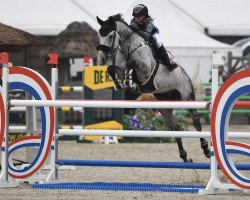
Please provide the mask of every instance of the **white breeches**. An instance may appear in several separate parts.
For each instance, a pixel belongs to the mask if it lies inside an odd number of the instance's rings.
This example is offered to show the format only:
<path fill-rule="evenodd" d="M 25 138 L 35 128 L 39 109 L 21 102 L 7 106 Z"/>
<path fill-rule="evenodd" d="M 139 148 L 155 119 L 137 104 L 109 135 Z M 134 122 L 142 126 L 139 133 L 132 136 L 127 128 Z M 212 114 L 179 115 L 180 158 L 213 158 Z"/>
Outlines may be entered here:
<path fill-rule="evenodd" d="M 155 34 L 153 35 L 156 41 L 155 43 L 156 43 L 157 48 L 160 48 L 162 46 L 161 37 L 160 39 L 160 34 Z"/>

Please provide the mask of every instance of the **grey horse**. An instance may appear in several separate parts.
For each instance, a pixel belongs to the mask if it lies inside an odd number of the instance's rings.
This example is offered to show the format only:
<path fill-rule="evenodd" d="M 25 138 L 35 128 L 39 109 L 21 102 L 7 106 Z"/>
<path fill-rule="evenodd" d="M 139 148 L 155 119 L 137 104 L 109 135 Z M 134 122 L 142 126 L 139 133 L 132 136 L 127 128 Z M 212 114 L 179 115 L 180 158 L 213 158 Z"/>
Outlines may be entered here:
<path fill-rule="evenodd" d="M 123 19 L 120 14 L 110 16 L 110 17 L 104 21 L 97 17 L 97 21 L 102 26 L 99 30 L 100 43 L 97 48 L 98 50 L 98 56 L 97 60 L 98 64 L 103 65 L 108 63 L 112 64 L 108 67 L 108 71 L 114 81 L 117 88 L 121 88 L 128 86 L 135 88 L 135 83 L 138 90 L 143 93 L 152 93 L 157 100 L 195 100 L 195 95 L 191 80 L 183 68 L 180 66 L 170 73 L 161 62 L 158 61 L 151 44 L 137 32 L 130 27 Z M 166 126 L 173 131 L 178 131 L 179 128 L 174 118 L 173 111 L 172 109 L 159 109 L 165 120 Z M 200 123 L 199 117 L 196 109 L 190 109 L 188 110 L 192 117 L 193 124 L 197 131 L 202 131 L 202 127 Z M 182 158 L 184 162 L 192 162 L 192 159 L 187 157 L 187 154 L 183 146 L 181 138 L 176 138 L 179 150 L 180 158 Z M 207 140 L 203 138 L 200 138 L 201 146 L 206 157 L 210 159 L 210 151 Z"/>

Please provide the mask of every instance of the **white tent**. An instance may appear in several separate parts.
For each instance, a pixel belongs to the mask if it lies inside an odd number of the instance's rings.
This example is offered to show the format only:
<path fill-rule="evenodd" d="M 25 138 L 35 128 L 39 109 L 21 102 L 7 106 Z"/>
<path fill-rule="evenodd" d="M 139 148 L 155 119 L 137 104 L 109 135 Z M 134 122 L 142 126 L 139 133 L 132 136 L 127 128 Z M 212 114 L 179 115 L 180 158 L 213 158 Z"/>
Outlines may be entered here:
<path fill-rule="evenodd" d="M 171 0 L 171 3 L 184 13 L 195 21 L 202 29 L 207 28 L 209 35 L 222 35 L 245 36 L 250 36 L 250 2 L 249 0 Z"/>
<path fill-rule="evenodd" d="M 40 0 L 42 1 L 24 0 L 20 1 L 16 0 L 9 1 L 5 1 L 1 2 L 0 22 L 18 28 L 22 29 L 33 34 L 40 35 L 57 35 L 66 28 L 68 24 L 74 21 L 85 21 L 91 24 L 95 23 L 95 19 L 91 18 L 87 13 L 81 10 L 74 4 L 69 0 Z"/>
<path fill-rule="evenodd" d="M 93 0 L 44 0 L 40 1 L 26 0 L 19 1 L 17 0 L 5 1 L 1 3 L 0 22 L 14 27 L 19 28 L 36 35 L 56 35 L 66 28 L 68 24 L 74 21 L 85 21 L 98 31 L 99 26 L 96 20 L 97 14 L 100 18 L 105 19 L 112 14 L 122 13 L 126 21 L 130 22 L 133 6 L 138 3 L 143 3 L 148 6 L 150 14 L 154 19 L 155 24 L 160 30 L 161 37 L 164 44 L 174 55 L 178 63 L 182 65 L 192 77 L 198 65 L 202 68 L 202 73 L 199 74 L 202 81 L 207 81 L 209 78 L 209 73 L 211 66 L 211 57 L 213 52 L 222 52 L 224 53 L 233 48 L 232 46 L 219 42 L 209 37 L 204 34 L 201 27 L 180 8 L 186 6 L 185 1 L 177 0 L 173 1 L 167 0 L 154 0 L 156 1 L 144 0 L 140 1 L 134 0 L 119 1 L 115 0 L 107 0 L 103 1 Z M 186 2 L 191 2 L 196 0 L 186 0 Z M 209 0 L 203 0 L 200 2 L 206 2 Z M 225 0 L 216 0 L 219 2 Z M 175 6 L 178 2 L 179 6 Z"/>

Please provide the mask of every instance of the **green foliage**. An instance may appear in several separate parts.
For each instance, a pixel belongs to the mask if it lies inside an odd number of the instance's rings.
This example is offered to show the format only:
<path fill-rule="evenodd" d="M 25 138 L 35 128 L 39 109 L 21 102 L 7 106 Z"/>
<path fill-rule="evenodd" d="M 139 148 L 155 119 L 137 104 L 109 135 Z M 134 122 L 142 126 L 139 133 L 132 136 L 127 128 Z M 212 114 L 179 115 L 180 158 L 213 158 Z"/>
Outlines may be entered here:
<path fill-rule="evenodd" d="M 152 109 L 136 109 L 136 112 L 134 116 L 126 115 L 124 115 L 124 129 L 127 130 L 150 130 L 165 131 L 169 131 L 169 129 L 165 126 L 165 122 L 164 119 L 161 114 L 157 111 L 153 111 Z M 148 143 L 162 143 L 162 142 L 166 143 L 175 142 L 174 138 L 161 138 L 151 137 L 147 138 L 135 137 L 124 137 L 124 139 L 120 142 L 127 142 Z M 182 130 L 187 130 L 187 123 L 183 116 L 181 115 L 177 115 L 176 118 L 177 124 L 179 128 L 180 132 Z"/>

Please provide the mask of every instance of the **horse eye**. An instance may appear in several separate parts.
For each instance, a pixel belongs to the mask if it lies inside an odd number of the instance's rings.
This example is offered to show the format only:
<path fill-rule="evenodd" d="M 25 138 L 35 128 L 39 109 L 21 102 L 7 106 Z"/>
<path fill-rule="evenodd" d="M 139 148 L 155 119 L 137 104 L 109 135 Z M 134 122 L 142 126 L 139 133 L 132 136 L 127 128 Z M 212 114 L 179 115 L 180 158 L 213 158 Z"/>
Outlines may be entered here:
<path fill-rule="evenodd" d="M 112 39 L 113 37 L 113 35 L 111 35 L 110 34 L 109 39 Z"/>

